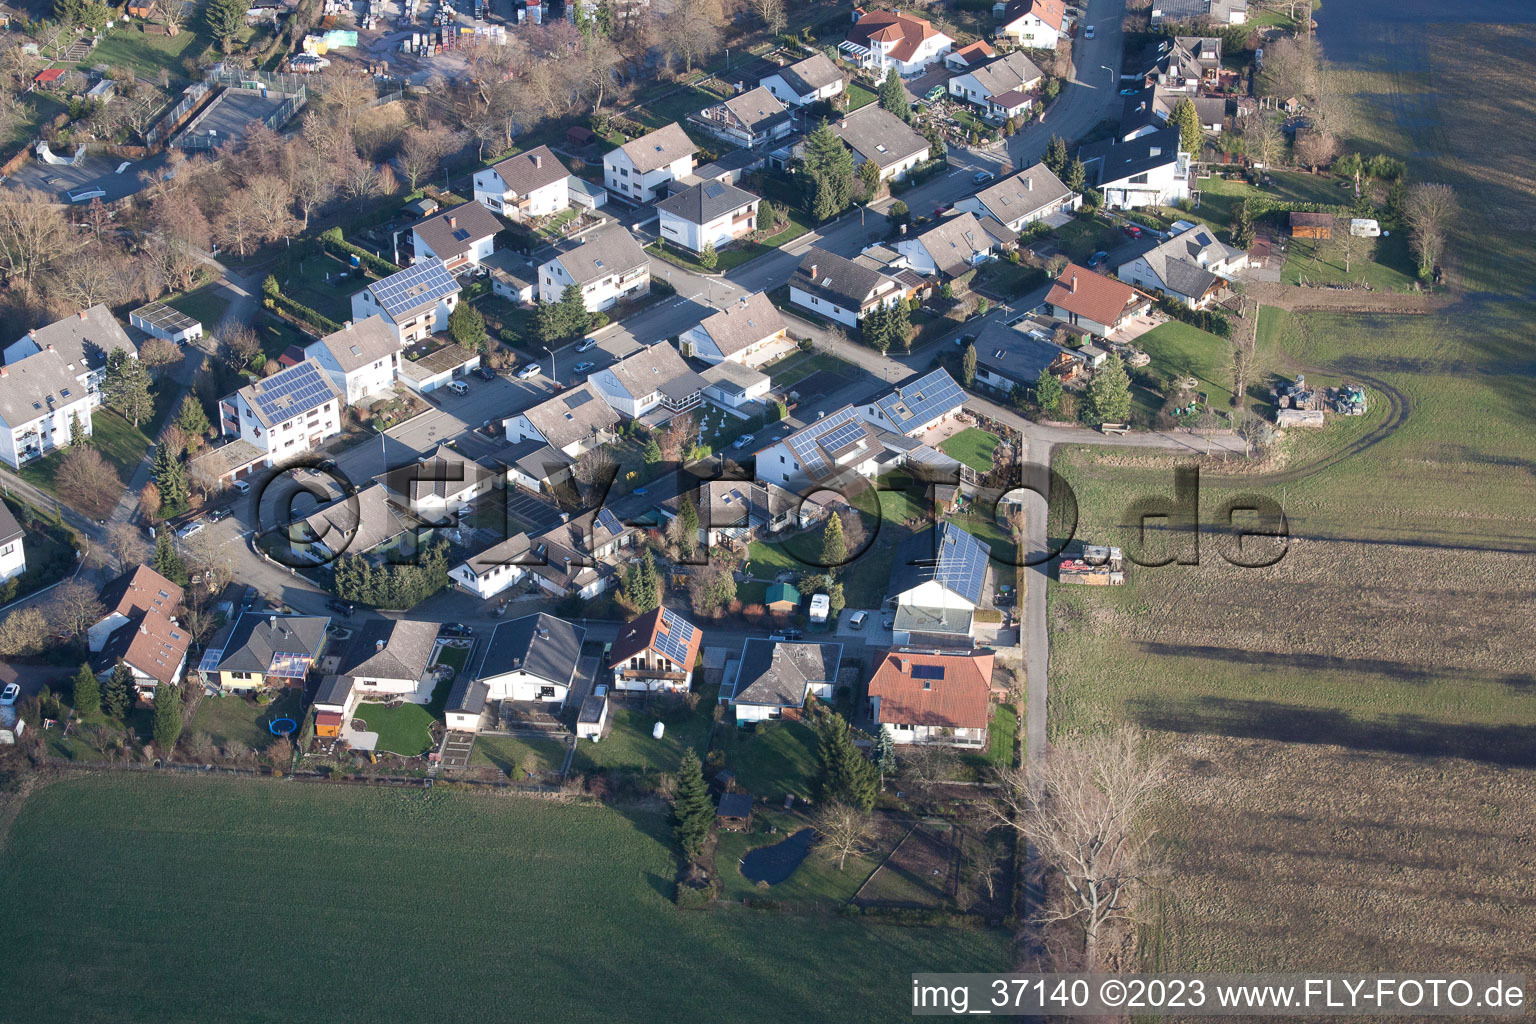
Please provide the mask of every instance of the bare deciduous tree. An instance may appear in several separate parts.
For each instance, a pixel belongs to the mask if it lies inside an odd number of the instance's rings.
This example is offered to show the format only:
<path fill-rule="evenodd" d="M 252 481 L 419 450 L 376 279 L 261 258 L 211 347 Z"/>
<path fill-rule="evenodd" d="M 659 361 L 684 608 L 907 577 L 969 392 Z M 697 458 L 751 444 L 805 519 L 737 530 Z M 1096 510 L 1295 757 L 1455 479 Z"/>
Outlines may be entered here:
<path fill-rule="evenodd" d="M 1274 119 L 1265 115 L 1263 111 L 1257 111 L 1245 120 L 1242 137 L 1244 151 L 1250 160 L 1263 167 L 1273 166 L 1281 157 L 1284 151 L 1284 140 L 1280 128 Z"/>
<path fill-rule="evenodd" d="M 54 205 L 54 198 L 36 189 L 6 189 L 0 199 L 0 274 L 29 287 L 41 273 L 82 245 L 83 241 Z"/>
<path fill-rule="evenodd" d="M 150 338 L 139 348 L 139 358 L 144 365 L 152 370 L 181 363 L 182 353 L 178 346 L 174 343 L 162 338 Z"/>
<path fill-rule="evenodd" d="M 227 318 L 218 325 L 217 334 L 221 345 L 221 349 L 230 365 L 237 371 L 246 367 L 260 350 L 260 341 L 253 328 L 247 322 Z"/>
<path fill-rule="evenodd" d="M 444 126 L 428 127 L 414 127 L 407 129 L 403 135 L 398 163 L 401 171 L 409 187 L 413 191 L 436 173 L 442 159 L 459 149 L 464 144 L 460 134 Z"/>
<path fill-rule="evenodd" d="M 1350 272 L 1353 262 L 1370 259 L 1376 247 L 1376 239 L 1356 234 L 1349 230 L 1347 222 L 1341 218 L 1324 247 L 1325 251 L 1330 258 L 1341 263 L 1346 274 Z"/>
<path fill-rule="evenodd" d="M 114 522 L 107 529 L 106 548 L 117 563 L 120 570 L 144 562 L 149 556 L 150 550 L 141 530 L 132 524 L 125 522 Z"/>
<path fill-rule="evenodd" d="M 232 191 L 218 217 L 215 234 L 221 245 L 234 249 L 239 257 L 244 258 L 267 234 L 267 221 L 250 190 L 243 188 Z"/>
<path fill-rule="evenodd" d="M 772 34 L 777 35 L 783 31 L 787 21 L 784 0 L 751 0 L 750 4 L 753 11 L 761 19 Z"/>
<path fill-rule="evenodd" d="M 1085 959 L 1090 970 L 1098 964 L 1097 948 L 1108 924 L 1125 919 L 1149 869 L 1148 846 L 1154 833 L 1145 818 L 1162 782 L 1166 759 L 1144 754 L 1142 737 L 1132 730 L 1124 729 L 1057 745 L 1028 767 L 1001 769 L 996 775 L 1001 790 L 990 808 L 999 823 L 1013 828 L 1036 850 L 1041 866 L 1050 873 L 1059 898 L 1040 913 L 1041 923 L 1073 921 L 1083 927 Z"/>
<path fill-rule="evenodd" d="M 95 587 L 77 579 L 62 583 L 53 590 L 44 607 L 44 614 L 50 625 L 58 634 L 75 636 L 83 633 L 106 614 Z"/>
<path fill-rule="evenodd" d="M 93 447 L 73 446 L 62 455 L 55 475 L 54 486 L 67 503 L 97 518 L 106 515 L 112 509 L 123 486 L 115 470 Z"/>
<path fill-rule="evenodd" d="M 0 656 L 22 656 L 38 653 L 45 647 L 50 637 L 48 625 L 43 613 L 35 605 L 12 611 L 0 624 Z"/>
<path fill-rule="evenodd" d="M 1402 213 L 1410 229 L 1412 245 L 1418 261 L 1419 274 L 1423 279 L 1430 277 L 1443 255 L 1447 230 L 1458 209 L 1457 199 L 1453 187 L 1445 184 L 1417 184 L 1407 190 Z"/>
<path fill-rule="evenodd" d="M 818 848 L 837 860 L 838 869 L 843 870 L 848 855 L 857 855 L 868 848 L 875 834 L 874 824 L 870 816 L 856 808 L 835 802 L 819 807 L 812 820 L 812 826 L 816 830 Z"/>

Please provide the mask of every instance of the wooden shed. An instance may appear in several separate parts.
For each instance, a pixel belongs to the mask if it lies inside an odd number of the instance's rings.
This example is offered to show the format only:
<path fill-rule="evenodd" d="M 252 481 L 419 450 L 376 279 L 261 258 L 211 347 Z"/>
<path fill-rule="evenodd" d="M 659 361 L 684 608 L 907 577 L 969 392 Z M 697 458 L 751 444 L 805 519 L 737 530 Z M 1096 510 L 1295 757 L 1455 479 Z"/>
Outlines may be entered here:
<path fill-rule="evenodd" d="M 1335 216 L 1325 213 L 1290 212 L 1289 219 L 1291 238 L 1330 239 Z"/>
<path fill-rule="evenodd" d="M 317 736 L 324 737 L 333 737 L 338 736 L 343 716 L 339 713 L 331 711 L 318 711 L 315 717 L 315 731 Z"/>
<path fill-rule="evenodd" d="M 720 799 L 717 812 L 717 823 L 722 830 L 731 831 L 745 831 L 751 827 L 752 817 L 752 798 L 750 794 L 732 792 L 723 794 Z"/>
<path fill-rule="evenodd" d="M 766 597 L 766 606 L 769 611 L 779 613 L 790 613 L 795 611 L 801 603 L 801 595 L 795 587 L 786 583 L 774 583 L 767 588 Z"/>

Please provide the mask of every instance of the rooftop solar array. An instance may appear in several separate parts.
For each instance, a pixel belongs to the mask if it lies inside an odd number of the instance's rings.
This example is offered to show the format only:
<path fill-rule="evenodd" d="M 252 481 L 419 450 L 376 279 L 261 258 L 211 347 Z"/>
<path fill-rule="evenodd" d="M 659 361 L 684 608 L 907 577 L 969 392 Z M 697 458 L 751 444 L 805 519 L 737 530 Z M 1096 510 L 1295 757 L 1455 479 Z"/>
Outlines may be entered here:
<path fill-rule="evenodd" d="M 990 549 L 971 534 L 949 522 L 939 525 L 937 559 L 928 574 L 930 578 L 973 603 L 980 603 L 990 553 Z"/>
<path fill-rule="evenodd" d="M 911 672 L 911 678 L 918 679 L 941 680 L 945 677 L 945 667 L 941 665 L 913 665 Z"/>
<path fill-rule="evenodd" d="M 176 309 L 161 303 L 151 303 L 133 311 L 131 315 L 159 328 L 174 332 L 179 332 L 199 326 L 199 322 Z"/>
<path fill-rule="evenodd" d="M 457 291 L 459 287 L 440 259 L 432 257 L 374 283 L 370 288 L 380 306 L 392 317 L 433 302 Z"/>
<path fill-rule="evenodd" d="M 877 402 L 880 408 L 899 428 L 923 424 L 964 404 L 965 394 L 945 369 L 940 368 L 902 388 L 897 389 Z"/>
<path fill-rule="evenodd" d="M 275 423 L 292 418 L 320 405 L 334 397 L 334 391 L 315 363 L 306 360 L 251 387 L 251 399 L 269 421 Z"/>
<path fill-rule="evenodd" d="M 619 534 L 623 532 L 622 525 L 612 511 L 605 507 L 598 512 L 596 518 L 596 525 L 614 534 Z"/>
<path fill-rule="evenodd" d="M 831 469 L 823 452 L 835 458 L 840 451 L 849 447 L 865 436 L 865 427 L 851 406 L 841 410 L 789 437 L 787 443 L 805 469 L 814 474 L 824 474 Z"/>
<path fill-rule="evenodd" d="M 676 664 L 687 667 L 687 649 L 693 635 L 694 626 L 668 609 L 662 609 L 661 624 L 656 634 L 655 647 Z"/>

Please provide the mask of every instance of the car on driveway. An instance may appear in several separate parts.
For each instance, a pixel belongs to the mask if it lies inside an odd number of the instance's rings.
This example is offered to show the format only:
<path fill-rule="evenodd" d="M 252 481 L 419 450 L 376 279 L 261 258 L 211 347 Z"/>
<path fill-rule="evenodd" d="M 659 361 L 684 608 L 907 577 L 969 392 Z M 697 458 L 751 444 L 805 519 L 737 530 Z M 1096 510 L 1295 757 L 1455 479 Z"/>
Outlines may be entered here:
<path fill-rule="evenodd" d="M 441 625 L 438 633 L 439 637 L 454 637 L 461 638 L 472 637 L 475 631 L 470 627 L 461 623 L 449 623 Z"/>
<path fill-rule="evenodd" d="M 576 346 L 576 352 L 581 353 L 589 351 L 596 347 L 598 343 L 596 338 L 588 337 Z"/>
<path fill-rule="evenodd" d="M 444 385 L 448 390 L 461 397 L 468 394 L 468 386 L 460 381 L 452 381 Z"/>
<path fill-rule="evenodd" d="M 524 380 L 529 380 L 535 378 L 540 374 L 541 370 L 539 364 L 529 364 L 517 373 L 518 378 Z"/>
<path fill-rule="evenodd" d="M 1093 39 L 1095 36 L 1095 28 L 1092 24 L 1085 27 L 1084 36 L 1085 39 Z"/>
<path fill-rule="evenodd" d="M 1098 251 L 1093 254 L 1088 264 L 1090 269 L 1095 269 L 1099 266 L 1107 261 L 1108 255 L 1107 251 Z"/>
<path fill-rule="evenodd" d="M 13 706 L 18 700 L 20 693 L 20 689 L 18 684 L 13 682 L 6 685 L 3 691 L 0 691 L 0 706 Z"/>
<path fill-rule="evenodd" d="M 737 449 L 741 449 L 746 447 L 754 441 L 755 436 L 749 433 L 741 436 L 734 441 L 732 447 Z"/>
<path fill-rule="evenodd" d="M 589 372 L 594 368 L 595 364 L 589 361 L 581 361 L 574 366 L 573 372 L 577 374 L 583 374 Z"/>
<path fill-rule="evenodd" d="M 327 602 L 327 608 L 344 618 L 350 618 L 354 614 L 355 608 L 354 604 L 335 599 L 333 599 Z"/>
<path fill-rule="evenodd" d="M 952 209 L 952 204 L 946 204 L 948 203 L 935 207 L 932 215 L 936 218 L 941 217 Z"/>
<path fill-rule="evenodd" d="M 495 381 L 498 375 L 492 370 L 482 366 L 473 371 L 476 376 L 485 381 Z"/>

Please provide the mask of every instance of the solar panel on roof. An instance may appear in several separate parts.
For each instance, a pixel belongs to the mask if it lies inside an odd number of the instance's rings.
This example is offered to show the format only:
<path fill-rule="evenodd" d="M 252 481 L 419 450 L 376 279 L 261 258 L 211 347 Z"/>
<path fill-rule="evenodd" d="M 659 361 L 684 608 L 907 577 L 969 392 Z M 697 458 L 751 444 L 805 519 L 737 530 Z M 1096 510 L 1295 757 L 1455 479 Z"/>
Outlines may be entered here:
<path fill-rule="evenodd" d="M 606 529 L 615 534 L 622 532 L 622 527 L 617 518 L 611 510 L 607 508 L 603 508 L 597 513 L 596 522 L 598 526 Z"/>
<path fill-rule="evenodd" d="M 910 676 L 915 679 L 922 679 L 943 680 L 945 673 L 945 668 L 941 665 L 913 665 Z"/>
<path fill-rule="evenodd" d="M 459 288 L 440 260 L 433 257 L 372 284 L 372 290 L 381 307 L 391 316 L 450 294 Z"/>

